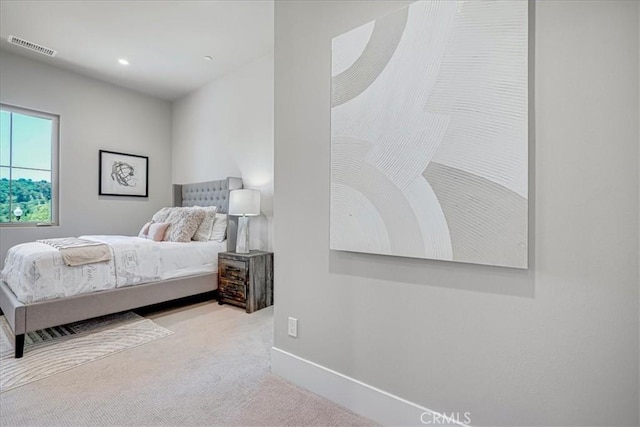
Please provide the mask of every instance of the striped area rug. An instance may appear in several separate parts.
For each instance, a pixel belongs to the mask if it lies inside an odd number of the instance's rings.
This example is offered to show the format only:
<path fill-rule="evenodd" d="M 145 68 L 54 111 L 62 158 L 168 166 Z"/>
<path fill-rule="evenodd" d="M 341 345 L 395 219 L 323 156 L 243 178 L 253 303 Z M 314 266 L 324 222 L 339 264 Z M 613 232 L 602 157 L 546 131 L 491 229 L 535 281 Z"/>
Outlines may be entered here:
<path fill-rule="evenodd" d="M 170 330 L 164 328 L 132 312 L 127 312 L 28 333 L 25 337 L 25 351 L 22 359 L 14 359 L 13 336 L 4 316 L 0 316 L 0 393 L 56 374 L 64 371 L 173 334 Z"/>

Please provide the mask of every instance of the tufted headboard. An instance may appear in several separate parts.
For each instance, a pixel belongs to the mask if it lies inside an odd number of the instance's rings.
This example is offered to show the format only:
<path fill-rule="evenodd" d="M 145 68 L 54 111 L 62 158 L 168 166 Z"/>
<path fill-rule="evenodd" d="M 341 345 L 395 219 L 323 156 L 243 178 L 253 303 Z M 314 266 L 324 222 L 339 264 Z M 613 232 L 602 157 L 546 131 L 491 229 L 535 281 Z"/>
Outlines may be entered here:
<path fill-rule="evenodd" d="M 223 180 L 212 181 L 189 184 L 173 184 L 173 206 L 216 206 L 219 213 L 228 213 L 229 201 L 229 191 L 237 189 L 243 189 L 242 178 L 229 177 Z M 235 251 L 236 246 L 237 228 L 237 217 L 233 216 L 228 216 L 227 239 L 227 251 Z"/>

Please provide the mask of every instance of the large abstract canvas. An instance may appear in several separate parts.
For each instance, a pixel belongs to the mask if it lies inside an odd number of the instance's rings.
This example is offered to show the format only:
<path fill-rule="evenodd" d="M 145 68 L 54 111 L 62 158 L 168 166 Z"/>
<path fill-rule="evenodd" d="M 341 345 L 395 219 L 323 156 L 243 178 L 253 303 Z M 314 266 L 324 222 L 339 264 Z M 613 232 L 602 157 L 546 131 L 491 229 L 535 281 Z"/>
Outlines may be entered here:
<path fill-rule="evenodd" d="M 499 1 L 421 1 L 334 38 L 332 42 L 331 151 L 331 196 L 330 249 L 338 250 L 453 261 L 521 268 L 528 266 L 528 2 L 515 0 Z"/>

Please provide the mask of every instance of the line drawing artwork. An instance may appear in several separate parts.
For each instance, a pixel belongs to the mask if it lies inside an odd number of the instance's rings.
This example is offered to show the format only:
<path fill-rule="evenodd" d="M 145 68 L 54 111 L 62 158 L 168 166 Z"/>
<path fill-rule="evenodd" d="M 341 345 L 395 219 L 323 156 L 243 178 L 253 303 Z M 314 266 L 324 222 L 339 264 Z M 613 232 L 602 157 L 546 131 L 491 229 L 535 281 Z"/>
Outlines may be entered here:
<path fill-rule="evenodd" d="M 135 187 L 137 183 L 135 176 L 135 168 L 131 165 L 127 163 L 118 161 L 114 161 L 112 166 L 111 179 L 115 181 L 118 185 L 128 187 Z"/>

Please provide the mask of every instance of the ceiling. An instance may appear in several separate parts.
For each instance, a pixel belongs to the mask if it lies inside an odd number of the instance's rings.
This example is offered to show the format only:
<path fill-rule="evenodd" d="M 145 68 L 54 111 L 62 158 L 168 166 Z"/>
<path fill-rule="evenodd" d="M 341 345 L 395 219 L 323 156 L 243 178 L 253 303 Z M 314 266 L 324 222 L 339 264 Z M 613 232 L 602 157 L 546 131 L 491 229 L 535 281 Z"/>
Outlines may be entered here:
<path fill-rule="evenodd" d="M 74 71 L 157 97 L 170 100 L 179 98 L 220 76 L 273 51 L 273 1 L 262 0 L 252 1 L 96 1 L 15 1 L 1 0 L 0 5 L 0 48 L 11 52 Z M 8 43 L 9 34 L 59 51 L 55 57 L 51 58 Z M 130 63 L 127 67 L 118 63 L 118 58 L 126 58 Z M 210 61 L 203 59 L 207 55 L 214 58 Z"/>

